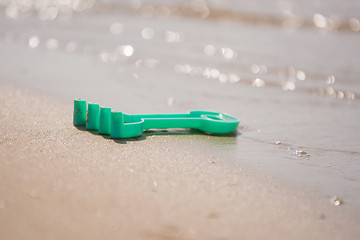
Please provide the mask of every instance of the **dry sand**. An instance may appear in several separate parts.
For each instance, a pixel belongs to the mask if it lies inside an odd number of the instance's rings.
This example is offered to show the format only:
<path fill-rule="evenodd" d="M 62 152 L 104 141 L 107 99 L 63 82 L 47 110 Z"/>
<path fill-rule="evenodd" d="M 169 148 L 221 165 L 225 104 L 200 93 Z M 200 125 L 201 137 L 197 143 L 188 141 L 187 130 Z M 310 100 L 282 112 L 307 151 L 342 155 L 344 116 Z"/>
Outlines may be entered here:
<path fill-rule="evenodd" d="M 0 137 L 0 239 L 188 239 L 359 239 L 360 234 L 358 217 L 353 218 L 344 206 L 336 207 L 313 194 L 300 189 L 295 189 L 269 178 L 251 174 L 234 166 L 222 159 L 209 154 L 206 139 L 214 137 L 200 134 L 190 135 L 185 132 L 151 132 L 138 139 L 114 140 L 72 126 L 72 103 L 7 85 L 2 85 L 0 89 Z"/>

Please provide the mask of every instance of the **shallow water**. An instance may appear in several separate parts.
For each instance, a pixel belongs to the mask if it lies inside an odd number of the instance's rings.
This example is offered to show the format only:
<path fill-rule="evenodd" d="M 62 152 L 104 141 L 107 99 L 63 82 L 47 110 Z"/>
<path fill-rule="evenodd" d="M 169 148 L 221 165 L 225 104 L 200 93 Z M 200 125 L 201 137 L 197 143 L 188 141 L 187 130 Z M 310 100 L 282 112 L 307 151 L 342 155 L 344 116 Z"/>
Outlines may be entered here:
<path fill-rule="evenodd" d="M 0 63 L 3 67 L 0 72 L 1 81 L 14 83 L 54 94 L 70 101 L 77 96 L 130 113 L 183 112 L 193 109 L 215 110 L 237 116 L 242 120 L 237 137 L 208 137 L 197 135 L 193 139 L 208 146 L 208 154 L 258 173 L 268 175 L 319 192 L 326 202 L 335 195 L 359 212 L 360 194 L 360 136 L 359 132 L 360 102 L 359 64 L 360 60 L 360 23 L 357 15 L 360 9 L 358 1 L 339 2 L 335 1 L 306 1 L 292 2 L 244 1 L 243 5 L 231 1 L 221 4 L 217 1 L 201 2 L 187 2 L 183 5 L 161 6 L 159 1 L 133 3 L 129 1 L 121 4 L 100 2 L 83 7 L 59 8 L 44 7 L 39 10 L 29 7 L 21 12 L 22 7 L 4 2 L 0 19 Z"/>

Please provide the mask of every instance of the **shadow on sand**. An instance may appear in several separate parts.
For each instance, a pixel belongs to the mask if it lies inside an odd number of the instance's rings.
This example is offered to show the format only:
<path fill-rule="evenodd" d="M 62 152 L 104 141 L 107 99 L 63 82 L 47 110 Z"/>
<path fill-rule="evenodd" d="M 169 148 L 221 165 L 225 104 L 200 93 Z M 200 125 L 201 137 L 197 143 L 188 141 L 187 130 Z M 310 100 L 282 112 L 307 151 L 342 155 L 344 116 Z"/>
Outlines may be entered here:
<path fill-rule="evenodd" d="M 80 131 L 85 131 L 90 133 L 94 135 L 98 135 L 104 138 L 105 139 L 111 140 L 117 143 L 121 144 L 125 144 L 129 141 L 140 141 L 144 140 L 149 136 L 174 135 L 200 135 L 218 137 L 236 137 L 241 135 L 241 133 L 237 132 L 238 131 L 226 134 L 215 134 L 207 133 L 194 129 L 172 129 L 166 130 L 162 129 L 150 130 L 145 130 L 143 134 L 141 136 L 130 138 L 111 138 L 110 135 L 100 134 L 99 134 L 97 130 L 90 130 L 86 129 L 86 126 L 74 126 Z"/>

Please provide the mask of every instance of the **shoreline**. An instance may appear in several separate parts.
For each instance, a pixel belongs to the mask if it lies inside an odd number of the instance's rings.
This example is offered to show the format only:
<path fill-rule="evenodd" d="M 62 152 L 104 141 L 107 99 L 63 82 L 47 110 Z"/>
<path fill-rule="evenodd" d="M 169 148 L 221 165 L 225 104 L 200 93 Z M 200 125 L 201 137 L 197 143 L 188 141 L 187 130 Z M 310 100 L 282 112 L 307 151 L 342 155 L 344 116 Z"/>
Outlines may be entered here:
<path fill-rule="evenodd" d="M 146 133 L 144 139 L 113 140 L 73 127 L 72 122 L 72 103 L 22 88 L 1 84 L 0 96 L 2 124 L 0 130 L 2 138 L 0 144 L 0 175 L 2 179 L 0 185 L 0 235 L 7 239 L 16 239 L 20 238 L 35 239 L 50 237 L 57 239 L 96 239 L 100 238 L 113 239 L 123 238 L 130 239 L 231 239 L 239 237 L 243 239 L 343 239 L 356 239 L 360 234 L 358 229 L 359 217 L 352 215 L 345 202 L 343 206 L 334 206 L 305 189 L 295 188 L 276 180 L 247 172 L 208 151 L 210 147 L 205 140 L 212 137 L 205 135 L 189 135 L 182 132 L 172 135 L 165 133 Z"/>

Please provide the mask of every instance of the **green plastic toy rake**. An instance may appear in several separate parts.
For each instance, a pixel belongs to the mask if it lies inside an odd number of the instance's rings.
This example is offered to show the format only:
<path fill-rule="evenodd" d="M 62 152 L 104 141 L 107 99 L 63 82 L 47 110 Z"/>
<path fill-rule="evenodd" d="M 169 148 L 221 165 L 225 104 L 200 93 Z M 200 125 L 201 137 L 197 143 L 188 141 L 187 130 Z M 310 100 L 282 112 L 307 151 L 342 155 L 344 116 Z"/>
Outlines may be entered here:
<path fill-rule="evenodd" d="M 131 115 L 116 111 L 111 111 L 111 108 L 100 106 L 98 104 L 90 102 L 88 103 L 84 100 L 78 98 L 74 100 L 74 113 L 73 124 L 76 126 L 86 125 L 87 130 L 98 130 L 99 134 L 109 134 L 113 138 L 127 138 L 136 137 L 142 135 L 144 130 L 151 129 L 185 128 L 196 129 L 205 132 L 215 134 L 227 134 L 235 131 L 240 121 L 235 117 L 225 114 L 216 112 L 204 111 L 190 111 L 189 113 L 181 114 L 143 114 Z"/>

